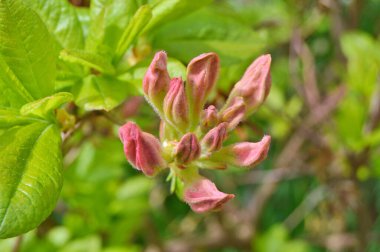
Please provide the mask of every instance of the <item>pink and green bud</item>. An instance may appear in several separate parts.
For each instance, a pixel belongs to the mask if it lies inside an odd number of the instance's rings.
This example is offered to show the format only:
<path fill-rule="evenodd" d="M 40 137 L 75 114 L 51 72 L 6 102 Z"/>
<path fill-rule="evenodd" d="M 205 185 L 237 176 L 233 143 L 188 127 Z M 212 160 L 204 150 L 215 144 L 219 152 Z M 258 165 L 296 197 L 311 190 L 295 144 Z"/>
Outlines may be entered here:
<path fill-rule="evenodd" d="M 221 123 L 212 129 L 206 134 L 202 140 L 202 146 L 205 146 L 206 148 L 209 152 L 213 152 L 219 150 L 222 146 L 224 141 L 227 137 L 227 133 L 228 123 L 225 122 Z"/>
<path fill-rule="evenodd" d="M 160 111 L 161 110 L 164 98 L 169 88 L 170 78 L 169 74 L 167 70 L 167 56 L 164 50 L 156 53 L 144 77 L 143 82 L 143 90 L 146 96 L 150 103 L 154 106 L 156 110 Z"/>
<path fill-rule="evenodd" d="M 266 158 L 269 150 L 271 139 L 270 135 L 265 135 L 260 142 L 255 143 L 247 142 L 238 143 L 231 146 L 225 147 L 229 150 L 227 152 L 232 154 L 232 163 L 237 166 L 250 167 L 255 166 Z"/>
<path fill-rule="evenodd" d="M 218 119 L 217 110 L 215 106 L 211 105 L 206 108 L 206 109 L 202 111 L 201 120 L 201 125 L 202 129 L 209 129 L 213 127 L 218 123 Z"/>
<path fill-rule="evenodd" d="M 200 115 L 208 95 L 211 91 L 215 84 L 219 73 L 219 57 L 214 53 L 206 53 L 200 55 L 192 60 L 189 64 L 187 68 L 187 78 L 186 91 L 190 106 L 191 122 L 194 127 L 198 124 Z"/>
<path fill-rule="evenodd" d="M 163 110 L 164 112 L 165 118 L 169 121 L 174 125 L 182 130 L 186 130 L 188 125 L 189 120 L 188 115 L 189 111 L 188 104 L 184 88 L 184 84 L 181 78 L 173 78 L 170 82 L 169 90 L 164 100 Z"/>
<path fill-rule="evenodd" d="M 213 182 L 205 178 L 201 177 L 198 179 L 191 183 L 185 184 L 184 193 L 184 201 L 188 203 L 193 211 L 199 213 L 203 213 L 205 212 L 219 210 L 226 202 L 235 197 L 233 194 L 227 194 L 219 191 Z"/>
<path fill-rule="evenodd" d="M 228 122 L 228 129 L 231 130 L 233 129 L 241 122 L 245 115 L 246 110 L 246 106 L 242 97 L 234 97 L 229 105 L 226 109 L 222 111 L 221 116 L 221 121 L 226 122 Z"/>
<path fill-rule="evenodd" d="M 247 107 L 247 112 L 249 113 L 257 109 L 265 100 L 269 93 L 271 85 L 270 67 L 271 65 L 271 56 L 268 54 L 259 57 L 250 65 L 238 83 L 234 87 L 230 94 L 227 102 L 227 106 L 229 106 L 233 99 L 238 96 L 242 97 Z"/>
<path fill-rule="evenodd" d="M 201 148 L 197 138 L 194 133 L 186 133 L 182 138 L 178 144 L 176 148 L 175 153 L 176 159 L 179 163 L 184 164 L 190 163 L 190 162 L 199 158 L 201 152 Z"/>
<path fill-rule="evenodd" d="M 128 122 L 123 126 L 119 129 L 119 136 L 124 146 L 124 150 L 127 160 L 137 169 L 141 171 L 148 176 L 154 176 L 160 169 L 165 168 L 166 164 L 165 160 L 162 157 L 161 145 L 158 139 L 152 135 L 148 133 L 142 132 L 138 126 L 132 122 Z"/>

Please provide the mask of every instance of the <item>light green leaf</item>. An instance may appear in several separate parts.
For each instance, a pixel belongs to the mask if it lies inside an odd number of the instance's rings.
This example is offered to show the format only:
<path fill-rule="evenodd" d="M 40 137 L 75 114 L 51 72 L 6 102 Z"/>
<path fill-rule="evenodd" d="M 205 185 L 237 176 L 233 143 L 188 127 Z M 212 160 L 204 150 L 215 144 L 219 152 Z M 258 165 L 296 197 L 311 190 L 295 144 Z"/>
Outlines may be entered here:
<path fill-rule="evenodd" d="M 44 24 L 36 13 L 31 9 L 23 4 L 22 0 L 2 0 L 0 3 L 0 60 L 0 94 L 9 94 L 11 96 L 1 97 L 7 101 L 0 104 L 6 104 L 16 107 L 18 107 L 24 103 L 50 95 L 54 90 L 55 69 L 56 55 L 52 39 Z M 20 98 L 21 102 L 13 100 Z"/>
<path fill-rule="evenodd" d="M 1 179 L 0 188 L 0 238 L 6 238 L 18 235 L 28 231 L 38 226 L 41 222 L 47 218 L 54 208 L 60 192 L 62 184 L 62 170 L 61 139 L 59 131 L 55 125 L 39 122 L 21 126 L 13 127 L 5 131 L 0 137 L 0 175 Z"/>
<path fill-rule="evenodd" d="M 87 67 L 93 68 L 103 73 L 114 74 L 115 70 L 113 66 L 110 61 L 109 61 L 105 58 L 99 55 L 92 53 L 79 50 L 63 50 L 60 54 L 60 58 L 65 61 L 73 63 L 77 63 Z"/>
<path fill-rule="evenodd" d="M 216 52 L 221 58 L 221 63 L 225 65 L 231 65 L 246 60 L 250 60 L 260 52 L 265 46 L 265 39 L 251 30 L 251 28 L 228 16 L 211 9 L 204 9 L 173 22 L 164 25 L 157 29 L 153 36 L 153 44 L 154 48 L 165 48 L 169 55 L 183 61 L 188 62 L 193 58 L 198 55 L 205 52 Z"/>
<path fill-rule="evenodd" d="M 111 56 L 116 48 L 122 34 L 134 14 L 138 8 L 136 1 L 132 0 L 93 0 L 91 3 L 90 10 L 91 22 L 89 30 L 88 38 L 86 42 L 86 51 L 97 53 L 103 56 Z"/>
<path fill-rule="evenodd" d="M 82 107 L 86 110 L 105 110 L 109 111 L 118 105 L 129 95 L 131 91 L 129 87 L 129 83 L 117 79 L 112 77 L 102 76 L 95 76 L 91 75 L 86 77 L 81 84 L 74 87 L 73 92 L 75 98 L 76 104 Z"/>
<path fill-rule="evenodd" d="M 368 99 L 373 91 L 377 80 L 380 67 L 380 44 L 375 41 L 369 34 L 357 32 L 355 33 L 347 33 L 341 38 L 342 49 L 348 60 L 348 83 L 351 89 L 358 94 L 364 94 Z"/>
<path fill-rule="evenodd" d="M 18 110 L 8 109 L 0 109 L 0 129 L 6 129 L 15 126 L 24 125 L 29 124 L 35 122 L 39 122 L 40 120 L 35 118 L 23 116 L 21 116 Z"/>
<path fill-rule="evenodd" d="M 69 93 L 65 92 L 60 92 L 48 97 L 43 98 L 33 102 L 26 104 L 22 107 L 20 111 L 21 115 L 32 115 L 39 116 L 44 118 L 48 117 L 48 113 L 55 109 L 59 107 L 63 104 L 73 100 L 73 95 Z"/>
<path fill-rule="evenodd" d="M 189 14 L 196 10 L 197 10 L 211 3 L 213 0 L 155 0 L 151 3 L 153 14 L 152 19 L 144 30 L 144 32 L 151 30 L 158 27 L 164 23 L 168 23 L 168 22 Z"/>
<path fill-rule="evenodd" d="M 144 5 L 139 8 L 130 21 L 127 27 L 122 34 L 122 35 L 118 43 L 117 48 L 115 54 L 117 60 L 119 60 L 123 55 L 136 38 L 142 31 L 152 17 L 152 13 L 151 9 L 148 5 Z"/>
<path fill-rule="evenodd" d="M 46 25 L 48 30 L 53 36 L 58 44 L 57 49 L 60 50 L 66 48 L 74 49 L 72 48 L 81 49 L 84 47 L 84 32 L 79 17 L 78 13 L 73 5 L 66 0 L 27 0 L 25 2 L 31 5 L 33 9 L 37 12 Z"/>

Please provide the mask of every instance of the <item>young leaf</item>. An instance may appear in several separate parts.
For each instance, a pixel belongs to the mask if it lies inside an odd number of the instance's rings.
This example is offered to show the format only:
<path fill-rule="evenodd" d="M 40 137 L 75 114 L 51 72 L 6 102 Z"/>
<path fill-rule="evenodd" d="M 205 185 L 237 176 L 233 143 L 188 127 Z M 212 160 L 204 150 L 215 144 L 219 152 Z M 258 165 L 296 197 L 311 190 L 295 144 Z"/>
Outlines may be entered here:
<path fill-rule="evenodd" d="M 129 94 L 128 83 L 117 79 L 112 77 L 102 76 L 96 76 L 90 75 L 84 79 L 82 84 L 78 85 L 73 88 L 73 92 L 75 96 L 75 100 L 78 105 L 82 107 L 86 110 L 105 110 L 109 111 L 121 103 L 126 97 Z"/>
<path fill-rule="evenodd" d="M 112 64 L 105 58 L 99 55 L 92 53 L 79 50 L 63 50 L 60 54 L 60 58 L 65 61 L 73 63 L 78 63 L 84 66 L 85 66 L 96 69 L 100 72 L 110 74 L 114 74 L 115 70 Z"/>
<path fill-rule="evenodd" d="M 250 27 L 230 17 L 210 8 L 206 8 L 170 23 L 163 25 L 153 33 L 153 44 L 154 48 L 165 48 L 169 55 L 173 56 L 180 60 L 187 62 L 191 60 L 196 55 L 206 52 L 215 52 L 221 57 L 221 62 L 225 65 L 231 65 L 239 63 L 244 60 L 251 60 L 258 52 L 264 48 L 265 44 L 263 38 L 253 32 Z"/>
<path fill-rule="evenodd" d="M 32 115 L 44 118 L 46 118 L 49 116 L 49 112 L 59 107 L 63 104 L 73 100 L 73 95 L 70 93 L 64 92 L 60 92 L 48 97 L 43 98 L 39 100 L 26 104 L 22 107 L 20 111 L 21 115 Z"/>
<path fill-rule="evenodd" d="M 56 56 L 51 37 L 45 26 L 37 14 L 23 3 L 21 0 L 2 0 L 0 3 L 0 59 L 1 76 L 5 71 L 5 78 L 3 75 L 0 80 L 0 89 L 3 93 L 5 89 L 12 89 L 12 93 L 18 93 L 12 97 L 6 97 L 9 103 L 20 107 L 20 103 L 12 100 L 21 97 L 23 101 L 29 101 L 50 95 L 54 91 L 55 65 Z"/>
<path fill-rule="evenodd" d="M 93 0 L 91 3 L 90 10 L 91 24 L 89 30 L 88 38 L 86 41 L 86 51 L 97 53 L 101 55 L 108 56 L 112 55 L 117 45 L 123 31 L 130 21 L 133 15 L 138 8 L 136 1 L 116 0 Z"/>
<path fill-rule="evenodd" d="M 27 0 L 26 3 L 31 5 L 31 6 L 39 15 L 44 22 L 47 27 L 49 31 L 53 36 L 58 44 L 57 49 L 60 50 L 64 48 L 69 48 L 82 49 L 84 46 L 84 29 L 80 20 L 79 15 L 75 7 L 66 0 Z"/>
<path fill-rule="evenodd" d="M 122 34 L 122 35 L 117 46 L 117 48 L 115 54 L 117 60 L 119 60 L 123 55 L 136 38 L 142 31 L 152 17 L 152 15 L 151 8 L 147 5 L 145 5 L 140 7 L 130 21 L 127 27 Z"/>
<path fill-rule="evenodd" d="M 153 15 L 152 19 L 144 30 L 146 32 L 153 29 L 158 27 L 164 23 L 168 23 L 169 21 L 174 20 L 183 16 L 183 15 L 187 15 L 211 3 L 211 0 L 155 0 L 151 3 Z"/>
<path fill-rule="evenodd" d="M 5 129 L 10 128 L 14 126 L 19 126 L 41 121 L 41 120 L 34 118 L 23 116 L 20 115 L 18 110 L 8 109 L 0 109 L 0 129 Z"/>
<path fill-rule="evenodd" d="M 62 171 L 61 140 L 60 133 L 55 125 L 39 122 L 21 126 L 15 126 L 5 131 L 0 137 L 0 175 L 1 179 L 0 188 L 0 238 L 7 238 L 21 234 L 30 230 L 38 226 L 51 212 L 54 208 L 60 192 L 62 184 Z"/>

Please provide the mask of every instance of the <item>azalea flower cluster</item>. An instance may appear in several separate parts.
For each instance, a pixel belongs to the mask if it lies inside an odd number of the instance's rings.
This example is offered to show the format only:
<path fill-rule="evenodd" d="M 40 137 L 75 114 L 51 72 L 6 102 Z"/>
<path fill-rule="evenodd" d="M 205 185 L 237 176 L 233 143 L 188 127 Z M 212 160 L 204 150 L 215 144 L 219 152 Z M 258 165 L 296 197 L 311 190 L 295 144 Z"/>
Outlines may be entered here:
<path fill-rule="evenodd" d="M 225 146 L 223 144 L 229 133 L 246 117 L 257 109 L 265 100 L 269 92 L 271 84 L 270 69 L 271 59 L 270 55 L 263 55 L 256 59 L 248 68 L 241 79 L 233 88 L 224 106 L 219 110 L 213 105 L 204 108 L 206 101 L 216 82 L 220 68 L 218 55 L 214 53 L 202 54 L 192 60 L 187 67 L 187 76 L 185 81 L 178 77 L 170 78 L 167 68 L 167 56 L 165 52 L 161 51 L 156 54 L 145 75 L 143 82 L 143 89 L 146 99 L 151 105 L 161 118 L 160 133 L 159 139 L 152 135 L 142 131 L 134 122 L 128 122 L 118 130 L 127 160 L 136 168 L 148 176 L 154 176 L 159 172 L 168 168 L 170 172 L 168 178 L 172 180 L 172 187 L 183 200 L 188 203 L 193 211 L 201 213 L 218 209 L 229 200 L 234 198 L 234 194 L 227 194 L 219 191 L 213 182 L 199 174 L 199 169 L 225 169 L 229 164 L 244 167 L 253 167 L 266 158 L 271 140 L 270 136 L 266 135 L 258 142 L 243 142 Z"/>

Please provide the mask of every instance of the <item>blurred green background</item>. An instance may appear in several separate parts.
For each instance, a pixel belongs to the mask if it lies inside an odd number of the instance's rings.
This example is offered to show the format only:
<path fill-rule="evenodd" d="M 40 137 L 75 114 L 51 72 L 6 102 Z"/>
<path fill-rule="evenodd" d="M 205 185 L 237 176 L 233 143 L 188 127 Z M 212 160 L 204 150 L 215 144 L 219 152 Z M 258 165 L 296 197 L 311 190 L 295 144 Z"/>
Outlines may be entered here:
<path fill-rule="evenodd" d="M 58 205 L 51 216 L 38 228 L 20 237 L 0 241 L 0 251 L 66 252 L 209 251 L 233 252 L 238 251 L 274 252 L 335 251 L 380 251 L 380 127 L 380 0 L 318 0 L 312 1 L 290 0 L 217 0 L 198 8 L 181 10 L 181 14 L 165 21 L 139 38 L 133 49 L 134 60 L 146 66 L 155 51 L 162 49 L 186 66 L 190 59 L 201 53 L 215 51 L 220 55 L 222 67 L 217 87 L 209 102 L 221 106 L 232 87 L 239 79 L 248 65 L 260 54 L 268 53 L 272 54 L 272 87 L 269 97 L 261 109 L 238 127 L 230 137 L 231 141 L 244 140 L 258 141 L 265 132 L 273 137 L 268 159 L 253 170 L 230 168 L 226 171 L 206 172 L 222 191 L 237 195 L 221 212 L 200 215 L 192 212 L 188 206 L 169 193 L 169 184 L 165 182 L 165 173 L 154 179 L 147 178 L 132 168 L 125 159 L 114 121 L 133 119 L 145 130 L 157 135 L 159 119 L 141 97 L 130 97 L 121 105 L 107 114 L 96 111 L 87 115 L 80 128 L 64 146 L 65 182 Z M 125 76 L 140 86 L 142 73 L 136 66 L 135 77 Z M 84 11 L 90 3 L 86 1 L 71 1 Z"/>

